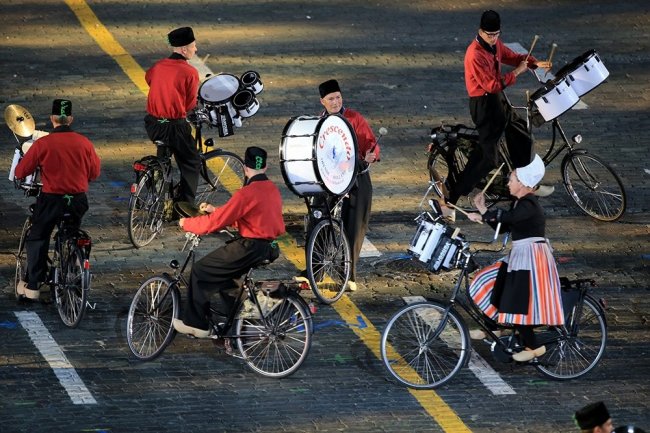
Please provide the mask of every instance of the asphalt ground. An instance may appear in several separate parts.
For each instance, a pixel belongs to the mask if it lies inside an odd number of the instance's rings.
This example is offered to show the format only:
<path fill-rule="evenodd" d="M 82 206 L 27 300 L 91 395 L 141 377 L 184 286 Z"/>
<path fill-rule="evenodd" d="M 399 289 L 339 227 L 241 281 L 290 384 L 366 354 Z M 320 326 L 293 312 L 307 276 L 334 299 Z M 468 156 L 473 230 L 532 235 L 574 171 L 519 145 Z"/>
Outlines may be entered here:
<path fill-rule="evenodd" d="M 650 89 L 650 7 L 643 1 L 450 2 L 270 1 L 217 2 L 81 1 L 5 1 L 1 6 L 2 105 L 19 104 L 29 109 L 43 130 L 53 98 L 70 97 L 74 103 L 75 128 L 92 139 L 103 162 L 101 179 L 91 185 L 89 211 L 83 224 L 93 237 L 91 301 L 96 304 L 76 330 L 65 329 L 50 306 L 17 304 L 13 298 L 14 254 L 29 202 L 8 180 L 1 184 L 0 300 L 0 432 L 45 431 L 285 431 L 576 432 L 570 417 L 574 411 L 590 401 L 605 400 L 617 425 L 627 422 L 650 428 L 648 375 L 649 253 L 648 120 Z M 181 235 L 172 225 L 148 247 L 136 251 L 127 240 L 126 219 L 132 161 L 151 152 L 142 123 L 146 97 L 140 72 L 168 53 L 163 37 L 171 28 L 191 24 L 198 38 L 199 56 L 212 71 L 238 74 L 251 69 L 259 71 L 265 86 L 259 112 L 219 146 L 240 153 L 252 143 L 270 150 L 270 175 L 282 188 L 288 235 L 281 258 L 259 277 L 290 278 L 300 265 L 303 202 L 283 185 L 277 153 L 283 127 L 292 116 L 319 112 L 317 84 L 332 77 L 339 78 L 347 104 L 363 113 L 375 130 L 385 126 L 390 132 L 382 141 L 382 162 L 373 167 L 373 215 L 368 238 L 382 255 L 362 260 L 362 288 L 332 306 L 318 308 L 314 346 L 301 370 L 286 380 L 263 379 L 206 342 L 178 337 L 160 358 L 147 364 L 134 360 L 125 342 L 126 313 L 135 289 L 149 276 L 164 271 L 170 259 L 180 257 Z M 562 275 L 598 280 L 594 295 L 607 301 L 609 336 L 605 358 L 584 378 L 569 382 L 548 381 L 532 368 L 497 363 L 483 344 L 473 348 L 515 393 L 497 396 L 467 368 L 438 391 L 412 392 L 392 381 L 376 356 L 380 331 L 407 296 L 446 298 L 457 273 L 430 274 L 402 258 L 416 227 L 413 221 L 426 186 L 425 149 L 430 129 L 441 123 L 470 123 L 462 71 L 463 51 L 475 33 L 481 11 L 495 7 L 502 15 L 503 41 L 529 46 L 535 34 L 542 36 L 533 54 L 544 59 L 552 42 L 559 44 L 553 62 L 561 66 L 589 49 L 597 50 L 611 74 L 607 81 L 582 99 L 589 109 L 568 111 L 561 120 L 569 136 L 579 131 L 584 137 L 583 147 L 607 160 L 626 183 L 628 213 L 617 223 L 599 223 L 581 214 L 561 186 L 559 158 L 549 166 L 547 177 L 557 191 L 542 202 L 547 212 L 547 235 L 552 242 Z M 18 318 L 35 312 L 96 402 L 76 405 Z M 8 127 L 0 127 L 0 142 L 7 152 L 0 169 L 8 171 L 15 141 Z M 540 85 L 526 76 L 508 94 L 517 102 Z M 457 225 L 470 237 L 488 239 L 491 233 L 461 218 Z M 546 142 L 544 126 L 536 132 L 540 151 Z M 222 241 L 216 237 L 201 244 L 205 251 Z"/>

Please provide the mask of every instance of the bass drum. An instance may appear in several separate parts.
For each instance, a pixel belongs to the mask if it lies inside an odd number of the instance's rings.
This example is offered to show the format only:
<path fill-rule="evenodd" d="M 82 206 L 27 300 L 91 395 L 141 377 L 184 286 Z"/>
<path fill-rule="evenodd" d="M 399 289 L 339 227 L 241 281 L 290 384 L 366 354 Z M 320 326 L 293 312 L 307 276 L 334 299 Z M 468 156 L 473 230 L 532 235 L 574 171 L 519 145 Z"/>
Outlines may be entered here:
<path fill-rule="evenodd" d="M 328 115 L 323 117 L 311 116 L 300 116 L 291 118 L 283 130 L 282 139 L 279 151 L 282 175 L 288 188 L 297 195 L 301 197 L 327 194 L 339 196 L 347 193 L 353 185 L 356 178 L 356 137 L 352 128 L 346 119 L 339 115 Z"/>
<path fill-rule="evenodd" d="M 592 90 L 603 82 L 609 76 L 609 72 L 601 60 L 595 50 L 589 50 L 559 70 L 555 79 L 556 81 L 566 79 L 576 94 L 580 97 Z"/>

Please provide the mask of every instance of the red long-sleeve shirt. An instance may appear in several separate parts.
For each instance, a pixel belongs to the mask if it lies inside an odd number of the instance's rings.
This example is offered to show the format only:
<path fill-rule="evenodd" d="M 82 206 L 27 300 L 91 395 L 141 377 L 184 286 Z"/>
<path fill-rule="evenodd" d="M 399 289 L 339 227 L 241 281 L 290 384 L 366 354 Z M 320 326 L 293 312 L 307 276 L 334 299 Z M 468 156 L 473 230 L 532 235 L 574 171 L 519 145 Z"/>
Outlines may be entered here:
<path fill-rule="evenodd" d="M 380 149 L 375 136 L 372 130 L 364 117 L 359 113 L 346 107 L 343 111 L 344 117 L 348 120 L 353 128 L 357 139 L 358 153 L 357 157 L 360 159 L 364 159 L 366 155 L 374 146 L 374 150 L 373 152 L 377 161 L 379 161 Z"/>
<path fill-rule="evenodd" d="M 229 226 L 235 226 L 242 237 L 258 239 L 273 240 L 286 231 L 282 215 L 282 202 L 280 193 L 276 185 L 264 175 L 257 175 L 252 178 L 248 184 L 235 192 L 226 204 L 207 215 L 185 219 L 182 228 L 186 231 L 201 235 L 214 232 Z"/>
<path fill-rule="evenodd" d="M 516 75 L 511 71 L 501 74 L 501 64 L 504 64 L 516 67 L 526 58 L 526 54 L 518 54 L 502 43 L 500 39 L 496 41 L 496 55 L 490 52 L 480 44 L 479 40 L 475 39 L 467 48 L 464 63 L 466 89 L 470 97 L 484 96 L 487 93 L 497 93 L 516 82 Z M 533 56 L 529 56 L 527 62 L 529 68 L 535 69 L 537 60 Z"/>
<path fill-rule="evenodd" d="M 84 136 L 71 130 L 69 126 L 59 126 L 48 135 L 38 139 L 25 154 L 17 166 L 15 172 L 16 178 L 24 178 L 34 172 L 37 167 L 41 167 L 41 181 L 43 185 L 42 191 L 46 193 L 61 194 L 75 194 L 88 191 L 88 183 L 98 177 L 100 173 L 100 160 L 96 153 L 92 142 Z"/>
<path fill-rule="evenodd" d="M 172 54 L 172 57 L 160 60 L 146 72 L 145 79 L 150 87 L 147 100 L 147 112 L 156 118 L 175 119 L 182 119 L 186 117 L 187 112 L 196 107 L 199 83 L 198 71 L 182 57 L 178 58 Z"/>

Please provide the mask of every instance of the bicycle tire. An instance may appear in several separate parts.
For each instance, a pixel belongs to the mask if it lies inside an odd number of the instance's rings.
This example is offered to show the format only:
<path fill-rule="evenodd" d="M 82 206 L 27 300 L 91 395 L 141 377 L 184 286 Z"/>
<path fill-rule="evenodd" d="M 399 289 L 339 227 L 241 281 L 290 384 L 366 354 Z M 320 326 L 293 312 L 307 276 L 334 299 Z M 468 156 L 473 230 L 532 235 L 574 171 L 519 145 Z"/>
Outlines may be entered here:
<path fill-rule="evenodd" d="M 16 299 L 20 299 L 24 298 L 24 295 L 18 295 L 18 284 L 22 281 L 26 281 L 27 265 L 27 254 L 25 245 L 26 239 L 32 224 L 31 221 L 31 216 L 28 216 L 24 222 L 16 255 L 16 269 L 14 281 L 14 286 Z"/>
<path fill-rule="evenodd" d="M 439 387 L 453 378 L 467 362 L 471 349 L 467 328 L 463 320 L 454 310 L 450 310 L 442 330 L 438 329 L 442 322 L 445 306 L 437 302 L 420 302 L 403 307 L 388 322 L 382 334 L 380 348 L 381 358 L 386 369 L 400 383 L 414 389 L 431 389 Z"/>
<path fill-rule="evenodd" d="M 240 317 L 236 319 L 235 326 L 237 345 L 242 357 L 249 368 L 262 376 L 273 378 L 283 378 L 295 373 L 305 360 L 311 347 L 312 334 L 311 317 L 308 311 L 293 295 L 289 295 L 263 318 Z"/>
<path fill-rule="evenodd" d="M 204 202 L 209 203 L 217 207 L 226 203 L 234 192 L 242 187 L 244 182 L 244 164 L 242 159 L 237 155 L 233 153 L 217 149 L 200 156 L 203 161 L 197 189 L 195 202 L 197 206 Z"/>
<path fill-rule="evenodd" d="M 165 203 L 168 198 L 168 191 L 165 191 L 165 184 L 163 170 L 159 167 L 154 167 L 146 171 L 140 178 L 135 187 L 135 191 L 131 195 L 129 203 L 128 222 L 128 232 L 130 241 L 137 249 L 147 245 L 160 233 L 164 219 L 165 209 Z"/>
<path fill-rule="evenodd" d="M 309 237 L 306 251 L 307 275 L 312 291 L 319 301 L 326 304 L 332 304 L 342 297 L 350 277 L 351 271 L 351 256 L 349 242 L 340 222 L 326 219 L 316 224 Z"/>
<path fill-rule="evenodd" d="M 129 309 L 127 321 L 127 343 L 132 353 L 139 359 L 145 361 L 152 360 L 159 356 L 172 341 L 176 333 L 173 327 L 173 319 L 179 317 L 180 303 L 180 295 L 177 288 L 173 284 L 171 279 L 165 276 L 155 276 L 144 282 L 135 293 Z"/>
<path fill-rule="evenodd" d="M 536 367 L 544 376 L 558 380 L 568 380 L 578 378 L 586 374 L 596 366 L 604 354 L 607 340 L 607 326 L 604 312 L 596 300 L 589 296 L 585 296 L 579 316 L 576 307 L 572 310 L 564 327 L 550 327 L 544 332 L 538 334 L 538 341 L 548 341 L 549 334 L 560 334 L 553 338 L 553 343 L 546 343 L 547 352 L 541 357 Z"/>
<path fill-rule="evenodd" d="M 561 171 L 565 189 L 569 195 L 584 213 L 599 221 L 612 222 L 617 220 L 625 213 L 627 201 L 625 190 L 622 182 L 619 177 L 609 165 L 599 157 L 581 149 L 570 152 L 564 158 L 561 165 Z"/>
<path fill-rule="evenodd" d="M 64 241 L 61 251 L 57 253 L 58 257 L 58 264 L 57 275 L 55 279 L 54 292 L 55 302 L 58 313 L 63 323 L 70 328 L 76 328 L 79 324 L 85 312 L 90 281 L 89 269 L 85 266 L 86 260 L 85 254 L 76 244 L 76 239 L 71 238 Z"/>

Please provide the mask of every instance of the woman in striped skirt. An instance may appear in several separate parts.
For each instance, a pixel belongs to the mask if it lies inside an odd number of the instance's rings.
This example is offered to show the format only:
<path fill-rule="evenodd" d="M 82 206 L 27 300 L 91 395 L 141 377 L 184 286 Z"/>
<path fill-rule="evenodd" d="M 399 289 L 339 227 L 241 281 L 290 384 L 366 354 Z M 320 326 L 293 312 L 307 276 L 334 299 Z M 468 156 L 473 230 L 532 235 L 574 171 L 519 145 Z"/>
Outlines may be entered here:
<path fill-rule="evenodd" d="M 545 346 L 537 344 L 533 328 L 540 325 L 562 325 L 564 321 L 559 278 L 556 265 L 549 242 L 545 237 L 545 215 L 534 194 L 536 185 L 542 180 L 545 170 L 543 162 L 536 154 L 533 162 L 512 172 L 508 184 L 510 194 L 515 198 L 509 210 L 496 209 L 488 211 L 483 194 L 476 195 L 474 203 L 479 213 L 470 213 L 469 218 L 474 221 L 483 221 L 495 228 L 501 223 L 501 232 L 511 232 L 513 242 L 510 254 L 501 261 L 481 271 L 474 279 L 470 288 L 470 293 L 474 301 L 486 314 L 501 324 L 515 325 L 526 349 L 513 355 L 514 361 L 525 362 L 545 354 Z"/>

